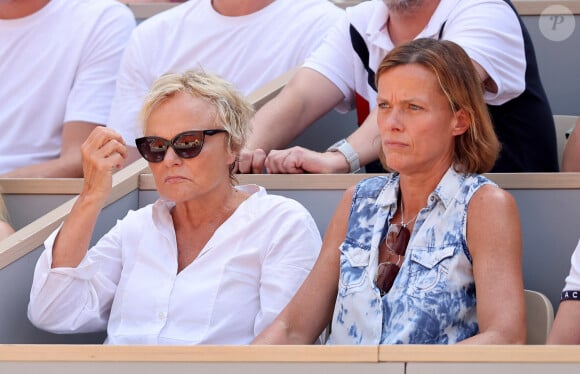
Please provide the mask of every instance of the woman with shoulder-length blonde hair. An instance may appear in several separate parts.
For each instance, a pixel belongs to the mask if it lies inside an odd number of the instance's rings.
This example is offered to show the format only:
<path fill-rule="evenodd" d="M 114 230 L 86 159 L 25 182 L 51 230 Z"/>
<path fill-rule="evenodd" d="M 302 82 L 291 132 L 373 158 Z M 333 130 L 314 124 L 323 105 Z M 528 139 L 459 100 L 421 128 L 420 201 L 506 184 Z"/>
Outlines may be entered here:
<path fill-rule="evenodd" d="M 164 75 L 155 82 L 145 100 L 141 113 L 144 136 L 135 140 L 138 150 L 149 163 L 160 197 L 155 203 L 130 212 L 89 250 L 91 235 L 98 216 L 111 190 L 112 173 L 123 163 L 128 151 L 120 135 L 109 128 L 97 128 L 82 146 L 85 182 L 81 193 L 65 222 L 45 243 L 45 248 L 36 266 L 28 311 L 29 318 L 38 327 L 58 333 L 107 330 L 107 344 L 247 344 L 272 321 L 292 297 L 311 269 L 320 250 L 321 240 L 314 220 L 305 208 L 294 200 L 267 194 L 264 188 L 256 185 L 236 185 L 233 176 L 233 165 L 249 131 L 253 108 L 227 81 L 212 74 L 197 70 Z"/>
<path fill-rule="evenodd" d="M 517 207 L 513 197 L 480 174 L 489 170 L 497 157 L 499 145 L 485 107 L 482 88 L 473 64 L 463 49 L 453 42 L 428 39 L 418 39 L 393 49 L 384 59 L 377 70 L 378 98 L 378 122 L 384 162 L 393 173 L 363 180 L 344 194 L 325 235 L 321 254 L 313 270 L 295 297 L 273 324 L 256 339 L 253 343 L 312 343 L 333 317 L 329 344 L 450 344 L 454 343 L 495 344 L 524 343 L 526 338 L 524 293 L 521 269 L 522 238 Z"/>

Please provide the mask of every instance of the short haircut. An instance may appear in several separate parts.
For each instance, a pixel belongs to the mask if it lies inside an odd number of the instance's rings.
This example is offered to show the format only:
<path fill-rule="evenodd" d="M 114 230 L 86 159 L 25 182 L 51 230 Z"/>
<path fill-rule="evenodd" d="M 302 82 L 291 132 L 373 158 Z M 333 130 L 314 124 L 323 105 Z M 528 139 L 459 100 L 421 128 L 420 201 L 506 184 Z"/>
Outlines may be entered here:
<path fill-rule="evenodd" d="M 217 124 L 223 127 L 228 132 L 227 145 L 230 152 L 237 153 L 243 148 L 251 131 L 251 122 L 254 112 L 254 108 L 240 92 L 231 84 L 219 76 L 198 69 L 196 70 L 189 70 L 182 73 L 170 73 L 163 75 L 155 81 L 145 99 L 139 115 L 143 131 L 145 133 L 147 122 L 153 110 L 161 103 L 179 93 L 189 94 L 193 98 L 199 98 L 206 101 L 215 108 L 217 115 Z M 230 176 L 235 179 L 231 171 Z"/>
<path fill-rule="evenodd" d="M 417 64 L 431 70 L 436 77 L 443 94 L 448 98 L 453 112 L 463 109 L 468 115 L 470 120 L 470 125 L 466 132 L 455 137 L 453 160 L 455 169 L 459 172 L 474 173 L 481 173 L 488 172 L 494 165 L 500 151 L 500 144 L 494 131 L 490 116 L 483 95 L 483 87 L 478 74 L 470 58 L 460 46 L 453 42 L 449 41 L 424 38 L 420 38 L 395 48 L 388 53 L 378 67 L 376 76 L 377 86 L 380 78 L 387 71 L 398 66 L 410 64 Z"/>

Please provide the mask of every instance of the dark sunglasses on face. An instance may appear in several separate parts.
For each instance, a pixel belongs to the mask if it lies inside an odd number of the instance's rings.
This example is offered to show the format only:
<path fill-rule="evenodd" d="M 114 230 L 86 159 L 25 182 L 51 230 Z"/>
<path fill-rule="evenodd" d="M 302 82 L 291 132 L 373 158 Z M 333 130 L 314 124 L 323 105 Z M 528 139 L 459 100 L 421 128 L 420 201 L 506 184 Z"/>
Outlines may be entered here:
<path fill-rule="evenodd" d="M 227 131 L 222 129 L 212 129 L 210 130 L 193 130 L 180 133 L 170 140 L 154 136 L 149 136 L 138 138 L 135 141 L 137 148 L 142 156 L 149 162 L 157 163 L 163 161 L 170 145 L 179 157 L 189 159 L 197 156 L 201 152 L 205 139 L 205 135 L 212 136 L 219 133 L 227 133 Z"/>

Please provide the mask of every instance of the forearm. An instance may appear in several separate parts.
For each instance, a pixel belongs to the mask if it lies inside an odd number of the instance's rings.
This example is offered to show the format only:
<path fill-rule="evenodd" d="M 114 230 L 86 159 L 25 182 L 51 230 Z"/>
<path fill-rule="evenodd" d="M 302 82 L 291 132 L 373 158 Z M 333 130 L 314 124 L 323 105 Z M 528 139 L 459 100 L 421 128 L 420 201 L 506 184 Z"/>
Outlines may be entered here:
<path fill-rule="evenodd" d="M 580 172 L 580 119 L 579 119 L 574 130 L 571 134 L 566 144 L 563 155 L 562 166 L 562 172 Z"/>
<path fill-rule="evenodd" d="M 99 215 L 104 205 L 104 199 L 86 194 L 81 194 L 75 202 L 54 243 L 52 255 L 52 268 L 61 267 L 77 267 L 87 253 L 92 235 Z"/>
<path fill-rule="evenodd" d="M 482 332 L 460 342 L 457 344 L 482 344 L 480 345 L 489 344 L 499 345 L 512 344 L 526 344 L 526 337 L 525 330 L 519 329 L 520 330 L 508 329 L 501 330 L 496 330 Z"/>
<path fill-rule="evenodd" d="M 292 330 L 285 320 L 277 319 L 253 340 L 251 344 L 256 345 L 279 345 L 302 344 L 313 344 L 315 340 L 310 340 L 303 336 L 292 334 Z"/>
<path fill-rule="evenodd" d="M 580 324 L 578 323 L 580 320 L 580 301 L 576 300 L 565 300 L 560 303 L 556 317 L 547 340 L 546 344 L 580 344 Z"/>
<path fill-rule="evenodd" d="M 4 238 L 12 234 L 14 231 L 10 224 L 8 222 L 2 221 L 0 219 L 0 241 Z"/>
<path fill-rule="evenodd" d="M 264 149 L 267 154 L 270 150 L 284 148 L 307 127 L 306 121 L 300 114 L 303 110 L 303 105 L 300 99 L 291 97 L 284 89 L 280 94 L 265 105 L 256 113 L 253 119 L 253 124 L 252 133 L 247 144 L 247 148 L 252 150 L 257 149 Z"/>
<path fill-rule="evenodd" d="M 341 91 L 328 79 L 320 73 L 309 68 L 300 68 L 280 94 L 265 105 L 257 112 L 254 118 L 252 135 L 248 141 L 247 148 L 252 149 L 262 148 L 267 152 L 273 149 L 285 148 L 294 138 L 300 134 L 309 126 L 339 103 L 344 97 Z"/>

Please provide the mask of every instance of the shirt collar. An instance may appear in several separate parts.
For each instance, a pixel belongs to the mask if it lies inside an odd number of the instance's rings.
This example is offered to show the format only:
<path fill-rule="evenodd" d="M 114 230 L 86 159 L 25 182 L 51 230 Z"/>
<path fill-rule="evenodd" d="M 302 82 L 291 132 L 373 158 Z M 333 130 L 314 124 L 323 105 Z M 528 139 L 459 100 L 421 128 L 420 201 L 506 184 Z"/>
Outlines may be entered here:
<path fill-rule="evenodd" d="M 171 210 L 175 207 L 175 202 L 162 197 L 159 197 L 154 203 L 152 207 L 152 218 L 154 222 L 158 227 L 166 225 L 170 222 L 172 224 Z M 246 185 L 241 185 L 235 186 L 236 189 L 246 193 L 250 195 L 248 199 L 256 198 L 267 195 L 266 191 L 263 187 L 253 184 Z"/>
<path fill-rule="evenodd" d="M 429 196 L 427 203 L 427 205 L 440 200 L 446 209 L 454 199 L 461 198 L 458 193 L 466 177 L 464 174 L 457 173 L 452 165 L 446 172 L 434 190 Z M 387 208 L 396 206 L 398 202 L 399 190 L 399 173 L 393 173 L 388 176 L 387 182 L 377 198 L 376 202 L 380 207 Z"/>
<path fill-rule="evenodd" d="M 388 34 L 387 27 L 387 22 L 389 15 L 389 11 L 384 1 L 377 1 L 377 5 L 369 21 L 365 32 L 370 43 L 388 50 L 393 48 L 393 44 Z M 435 11 L 431 17 L 429 22 L 423 30 L 418 34 L 416 38 L 437 38 L 443 25 L 448 19 L 450 14 L 458 4 L 460 0 L 441 0 Z"/>

